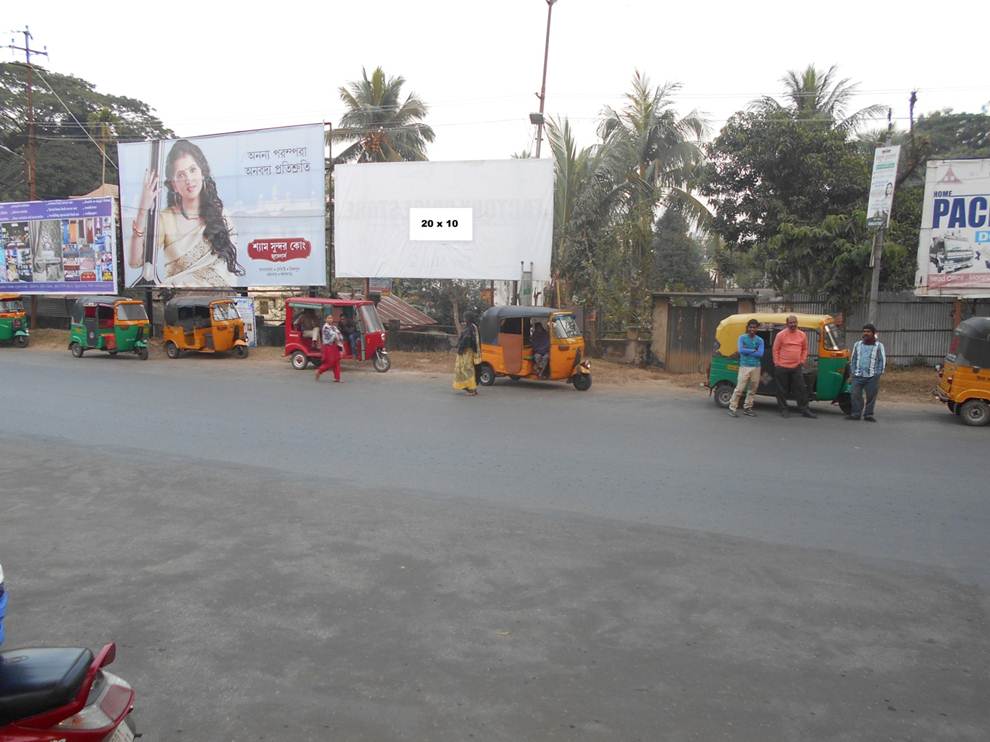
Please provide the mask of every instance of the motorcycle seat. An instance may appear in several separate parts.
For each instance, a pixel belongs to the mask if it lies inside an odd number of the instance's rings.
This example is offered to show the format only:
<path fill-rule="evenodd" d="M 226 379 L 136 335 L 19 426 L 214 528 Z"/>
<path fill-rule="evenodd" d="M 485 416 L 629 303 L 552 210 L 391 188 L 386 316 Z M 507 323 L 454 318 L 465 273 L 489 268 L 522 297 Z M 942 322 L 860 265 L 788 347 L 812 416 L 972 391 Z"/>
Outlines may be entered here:
<path fill-rule="evenodd" d="M 0 726 L 55 709 L 73 701 L 80 690 L 93 659 L 91 650 L 76 648 L 36 648 L 0 652 Z"/>

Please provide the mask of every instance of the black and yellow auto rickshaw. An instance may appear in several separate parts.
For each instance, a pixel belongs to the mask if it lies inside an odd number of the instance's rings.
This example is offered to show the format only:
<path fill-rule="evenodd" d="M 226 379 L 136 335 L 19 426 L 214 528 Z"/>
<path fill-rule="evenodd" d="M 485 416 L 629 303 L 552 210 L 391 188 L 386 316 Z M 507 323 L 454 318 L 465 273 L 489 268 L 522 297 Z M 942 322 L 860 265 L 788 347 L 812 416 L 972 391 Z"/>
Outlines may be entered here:
<path fill-rule="evenodd" d="M 960 323 L 954 332 L 944 363 L 937 366 L 937 384 L 933 392 L 937 398 L 946 403 L 948 409 L 964 423 L 971 426 L 982 426 L 990 424 L 990 317 L 972 317 Z"/>
<path fill-rule="evenodd" d="M 243 321 L 239 314 L 234 300 L 226 297 L 197 296 L 175 298 L 166 303 L 164 315 L 165 321 L 163 332 L 164 348 L 169 358 L 178 358 L 183 351 L 206 353 L 223 353 L 232 351 L 239 358 L 247 358 L 249 350 Z"/>
<path fill-rule="evenodd" d="M 573 312 L 549 307 L 497 306 L 484 311 L 479 322 L 482 361 L 477 368 L 478 382 L 489 387 L 499 375 L 515 380 L 522 378 L 535 380 L 568 381 L 581 391 L 589 390 L 592 382 L 590 364 L 585 355 L 584 339 Z M 549 335 L 548 360 L 542 373 L 538 369 L 534 351 L 533 334 L 537 324 L 542 325 Z"/>
<path fill-rule="evenodd" d="M 82 357 L 85 351 L 91 349 L 101 350 L 115 356 L 121 352 L 134 352 L 141 360 L 148 360 L 148 341 L 150 337 L 150 325 L 143 302 L 118 296 L 86 296 L 77 300 L 71 312 L 69 348 L 75 358 Z"/>
<path fill-rule="evenodd" d="M 0 343 L 12 342 L 18 347 L 23 348 L 29 345 L 29 324 L 20 295 L 0 293 Z"/>

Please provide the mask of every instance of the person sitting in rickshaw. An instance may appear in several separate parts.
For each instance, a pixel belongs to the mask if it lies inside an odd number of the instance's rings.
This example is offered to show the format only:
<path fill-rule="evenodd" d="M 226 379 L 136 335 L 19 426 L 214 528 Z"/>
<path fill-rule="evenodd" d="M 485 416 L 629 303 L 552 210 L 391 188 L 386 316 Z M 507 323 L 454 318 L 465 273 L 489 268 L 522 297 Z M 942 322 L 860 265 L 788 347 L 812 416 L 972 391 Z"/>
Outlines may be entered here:
<path fill-rule="evenodd" d="M 307 308 L 294 319 L 294 324 L 303 336 L 310 339 L 314 348 L 320 346 L 320 328 L 321 324 L 315 309 Z"/>
<path fill-rule="evenodd" d="M 540 377 L 545 376 L 549 359 L 550 341 L 549 335 L 544 325 L 540 322 L 535 322 L 532 331 L 532 348 L 535 372 Z"/>
<path fill-rule="evenodd" d="M 351 349 L 351 353 L 354 359 L 360 359 L 362 356 L 360 351 L 362 336 L 358 330 L 354 319 L 349 313 L 342 313 L 338 324 L 338 328 L 345 339 L 347 339 Z"/>

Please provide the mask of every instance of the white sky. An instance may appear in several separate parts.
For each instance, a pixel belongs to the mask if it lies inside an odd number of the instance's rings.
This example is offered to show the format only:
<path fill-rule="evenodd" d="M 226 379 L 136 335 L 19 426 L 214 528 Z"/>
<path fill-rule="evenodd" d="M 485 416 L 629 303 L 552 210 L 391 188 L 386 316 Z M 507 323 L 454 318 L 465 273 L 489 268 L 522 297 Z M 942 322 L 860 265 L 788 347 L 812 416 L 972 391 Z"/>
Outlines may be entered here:
<path fill-rule="evenodd" d="M 155 108 L 167 126 L 184 136 L 326 120 L 336 123 L 343 111 L 337 88 L 376 66 L 407 79 L 407 87 L 431 105 L 428 120 L 438 135 L 428 154 L 435 160 L 502 158 L 533 145 L 535 128 L 528 124 L 528 113 L 537 111 L 547 10 L 545 0 L 380 0 L 364 3 L 303 2 L 287 0 L 275 3 L 155 3 L 48 0 L 5 8 L 0 29 L 30 27 L 38 46 L 47 45 L 51 58 L 35 60 L 57 71 L 83 77 L 104 92 L 140 98 Z M 839 64 L 840 75 L 860 82 L 859 106 L 877 103 L 892 106 L 899 127 L 907 127 L 909 91 L 919 89 L 918 114 L 950 106 L 957 111 L 978 111 L 990 101 L 985 45 L 978 41 L 989 17 L 985 0 L 965 0 L 912 11 L 906 6 L 838 0 L 825 4 L 792 1 L 669 3 L 652 0 L 559 0 L 553 9 L 547 89 L 547 114 L 570 116 L 581 146 L 593 143 L 595 119 L 605 104 L 619 105 L 636 68 L 656 82 L 682 82 L 677 108 L 683 113 L 695 107 L 707 115 L 716 133 L 727 117 L 761 94 L 779 94 L 779 80 L 788 69 Z M 975 30 L 957 36 L 952 30 L 957 20 L 968 18 Z M 951 10 L 952 19 L 940 19 L 938 9 Z"/>

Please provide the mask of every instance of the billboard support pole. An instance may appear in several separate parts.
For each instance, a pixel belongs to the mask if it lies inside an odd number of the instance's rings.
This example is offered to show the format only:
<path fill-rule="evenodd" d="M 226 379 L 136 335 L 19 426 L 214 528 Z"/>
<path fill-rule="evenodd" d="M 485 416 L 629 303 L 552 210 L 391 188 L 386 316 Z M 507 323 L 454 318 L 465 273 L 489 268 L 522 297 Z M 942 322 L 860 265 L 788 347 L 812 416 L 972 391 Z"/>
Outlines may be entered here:
<path fill-rule="evenodd" d="M 881 270 L 884 233 L 885 229 L 882 224 L 875 234 L 870 264 L 872 268 L 871 284 L 868 309 L 868 322 L 876 326 L 878 319 L 879 291 L 879 282 Z"/>

